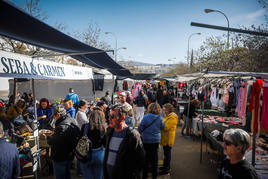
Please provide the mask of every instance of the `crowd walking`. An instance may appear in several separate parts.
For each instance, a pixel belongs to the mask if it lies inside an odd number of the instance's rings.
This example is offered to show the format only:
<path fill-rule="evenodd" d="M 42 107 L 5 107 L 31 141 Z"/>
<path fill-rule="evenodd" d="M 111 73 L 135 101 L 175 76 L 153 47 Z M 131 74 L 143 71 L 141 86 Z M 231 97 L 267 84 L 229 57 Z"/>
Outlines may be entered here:
<path fill-rule="evenodd" d="M 118 100 L 112 104 L 109 91 L 102 97 L 100 101 L 91 104 L 87 101 L 79 98 L 71 87 L 66 97 L 57 104 L 51 104 L 47 98 L 42 98 L 37 106 L 37 118 L 40 129 L 47 129 L 53 132 L 44 135 L 51 150 L 51 157 L 53 164 L 55 179 L 71 178 L 71 171 L 74 161 L 76 161 L 76 169 L 77 175 L 86 179 L 90 178 L 95 179 L 146 179 L 152 172 L 152 178 L 155 179 L 159 176 L 164 175 L 170 175 L 171 169 L 172 150 L 174 146 L 176 128 L 178 124 L 179 116 L 176 112 L 171 93 L 162 87 L 157 88 L 152 86 L 144 87 L 139 90 L 137 96 L 133 97 L 130 92 L 120 92 Z M 253 167 L 248 163 L 243 160 L 245 152 L 249 146 L 248 135 L 242 130 L 226 130 L 224 137 L 224 149 L 229 157 L 224 163 L 221 173 L 221 178 L 237 178 L 237 168 L 244 172 L 244 178 L 256 178 L 256 174 Z M 1 150 L 0 155 L 0 167 L 7 161 L 11 164 L 6 169 L 0 168 L 0 174 L 9 178 L 18 178 L 20 171 L 18 153 L 15 146 L 4 141 L 5 132 L 9 134 L 14 130 L 12 126 L 13 121 L 18 121 L 17 117 L 33 106 L 28 103 L 25 103 L 24 99 L 18 99 L 15 105 L 11 105 L 7 111 L 7 116 L 4 112 L 0 116 L 0 146 L 2 151 L 8 151 L 8 155 L 5 156 Z M 187 106 L 184 112 L 185 120 L 182 130 L 182 135 L 186 127 L 186 134 L 189 135 L 189 126 L 199 104 L 198 100 L 192 100 L 190 106 L 189 114 L 187 114 Z M 160 146 L 163 150 L 163 165 L 159 168 L 158 164 Z"/>

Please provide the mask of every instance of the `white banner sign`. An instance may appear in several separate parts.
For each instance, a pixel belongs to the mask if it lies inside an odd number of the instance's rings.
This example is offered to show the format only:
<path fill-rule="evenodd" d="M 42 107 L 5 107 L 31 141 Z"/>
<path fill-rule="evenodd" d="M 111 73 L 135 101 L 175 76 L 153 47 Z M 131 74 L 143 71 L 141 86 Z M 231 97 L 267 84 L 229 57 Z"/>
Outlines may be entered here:
<path fill-rule="evenodd" d="M 0 51 L 0 77 L 26 78 L 43 79 L 56 79 L 79 80 L 85 80 L 93 78 L 92 69 L 90 68 L 67 65 L 54 62 L 51 61 L 39 60 L 35 58 L 33 60 L 31 57 L 19 54 L 4 51 Z"/>

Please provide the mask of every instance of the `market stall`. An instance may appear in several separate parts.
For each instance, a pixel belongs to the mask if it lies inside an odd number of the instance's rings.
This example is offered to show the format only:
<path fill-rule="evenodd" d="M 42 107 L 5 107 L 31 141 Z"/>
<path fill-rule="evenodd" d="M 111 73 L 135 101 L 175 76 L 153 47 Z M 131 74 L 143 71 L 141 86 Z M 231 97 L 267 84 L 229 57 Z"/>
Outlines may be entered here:
<path fill-rule="evenodd" d="M 266 120 L 267 112 L 267 74 L 263 73 L 240 72 L 217 72 L 216 75 L 221 77 L 216 79 L 211 73 L 203 76 L 204 78 L 193 83 L 191 90 L 191 94 L 202 102 L 201 108 L 197 117 L 193 119 L 193 130 L 196 135 L 201 134 L 201 138 L 204 135 L 211 145 L 223 156 L 222 135 L 225 130 L 229 128 L 242 128 L 251 134 L 252 140 L 252 144 L 251 151 L 247 155 L 247 157 L 255 167 L 259 175 L 263 177 L 267 177 L 267 161 L 266 163 L 267 150 L 266 146 L 268 142 L 267 138 L 265 138 L 267 129 L 268 128 Z M 201 151 L 200 160 L 202 163 L 202 139 L 201 142 Z"/>
<path fill-rule="evenodd" d="M 0 51 L 0 56 L 1 60 L 0 65 L 0 77 L 16 78 L 17 79 L 26 78 L 31 79 L 31 83 L 28 87 L 29 89 L 30 87 L 34 97 L 33 101 L 37 101 L 36 100 L 40 94 L 45 95 L 38 90 L 45 90 L 40 88 L 40 86 L 36 87 L 35 80 L 74 80 L 72 79 L 81 80 L 92 80 L 92 69 L 88 68 L 80 67 L 76 67 L 69 65 L 65 65 L 49 61 L 39 60 L 35 59 L 34 61 L 31 57 L 19 54 L 4 51 Z M 36 107 L 35 102 L 32 107 L 33 114 L 23 113 L 23 115 L 19 115 L 13 120 L 15 132 L 5 138 L 12 141 L 16 143 L 20 152 L 21 156 L 20 160 L 22 165 L 22 176 L 32 176 L 37 170 L 38 166 L 42 167 L 39 157 L 41 156 L 42 152 L 48 157 L 49 155 L 49 147 L 46 142 L 45 138 L 42 138 L 42 134 L 52 132 L 50 131 L 38 131 L 39 125 L 37 119 L 36 111 Z M 16 86 L 13 87 L 16 89 Z"/>

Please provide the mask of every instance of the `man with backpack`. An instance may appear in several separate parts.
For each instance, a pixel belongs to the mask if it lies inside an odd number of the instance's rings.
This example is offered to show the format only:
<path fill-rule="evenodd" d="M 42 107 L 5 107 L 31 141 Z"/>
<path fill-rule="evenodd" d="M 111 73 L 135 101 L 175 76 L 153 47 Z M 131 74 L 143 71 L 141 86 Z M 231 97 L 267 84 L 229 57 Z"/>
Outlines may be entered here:
<path fill-rule="evenodd" d="M 71 166 L 72 161 L 74 157 L 74 150 L 77 144 L 79 138 L 80 132 L 80 131 L 77 125 L 75 124 L 73 119 L 68 115 L 67 114 L 65 109 L 61 106 L 56 106 L 53 113 L 53 117 L 56 122 L 55 123 L 55 128 L 54 132 L 51 136 L 47 136 L 47 141 L 50 146 L 52 151 L 51 156 L 53 161 L 54 173 L 56 179 L 66 178 L 70 178 L 71 176 L 70 172 Z"/>

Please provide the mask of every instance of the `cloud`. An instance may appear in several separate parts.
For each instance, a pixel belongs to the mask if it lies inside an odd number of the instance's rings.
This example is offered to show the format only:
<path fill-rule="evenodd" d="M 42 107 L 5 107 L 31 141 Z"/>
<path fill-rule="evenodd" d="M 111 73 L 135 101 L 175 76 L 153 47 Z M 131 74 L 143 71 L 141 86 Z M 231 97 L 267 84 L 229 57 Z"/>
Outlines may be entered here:
<path fill-rule="evenodd" d="M 260 25 L 263 21 L 264 15 L 268 12 L 264 9 L 259 9 L 261 10 L 257 10 L 257 11 L 245 14 L 243 14 L 230 18 L 231 27 L 232 26 L 236 27 L 238 25 L 239 27 L 243 26 L 248 27 L 254 24 L 256 25 Z"/>
<path fill-rule="evenodd" d="M 139 57 L 143 57 L 143 54 L 139 53 L 138 56 Z"/>
<path fill-rule="evenodd" d="M 264 15 L 266 11 L 265 9 L 261 9 L 257 11 L 252 13 L 247 14 L 246 18 L 250 21 L 256 21 L 259 17 Z"/>

